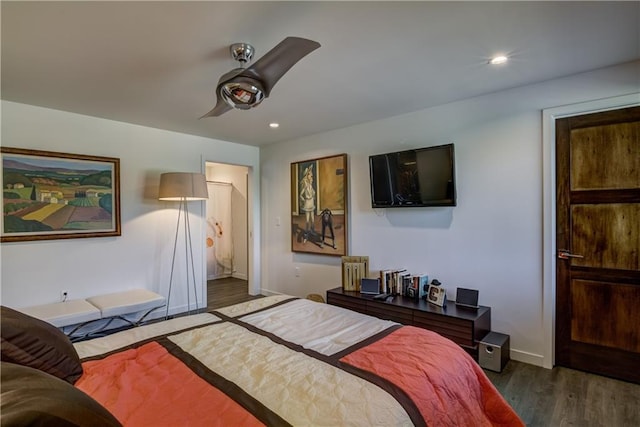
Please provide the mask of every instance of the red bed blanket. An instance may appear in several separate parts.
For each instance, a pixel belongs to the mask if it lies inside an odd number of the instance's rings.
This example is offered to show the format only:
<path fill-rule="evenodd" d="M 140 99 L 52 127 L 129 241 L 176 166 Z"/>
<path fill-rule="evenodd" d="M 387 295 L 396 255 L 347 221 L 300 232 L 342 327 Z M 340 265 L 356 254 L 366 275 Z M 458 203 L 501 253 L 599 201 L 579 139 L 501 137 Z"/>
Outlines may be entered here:
<path fill-rule="evenodd" d="M 83 363 L 84 374 L 77 386 L 98 400 L 114 414 L 123 425 L 138 426 L 187 426 L 227 426 L 234 425 L 251 426 L 263 424 L 231 398 L 199 376 L 157 342 L 150 342 L 139 347 L 114 354 L 104 359 Z"/>
<path fill-rule="evenodd" d="M 457 344 L 430 331 L 410 326 L 406 326 L 379 340 L 344 357 L 341 361 L 386 379 L 402 388 L 416 404 L 428 426 L 512 426 L 523 425 L 519 418 L 498 392 L 479 366 L 469 357 L 459 351 Z"/>
<path fill-rule="evenodd" d="M 264 301 L 255 311 L 249 306 L 219 313 L 206 324 L 160 335 L 122 346 L 122 340 L 115 339 L 117 349 L 101 344 L 104 351 L 83 361 L 84 373 L 76 385 L 104 405 L 126 426 L 328 425 L 523 426 L 522 422 L 494 387 L 473 359 L 452 342 L 430 331 L 395 324 L 311 301 L 275 299 L 273 306 Z M 312 328 L 312 323 L 323 325 L 320 332 L 310 329 L 300 334 L 300 328 Z"/>

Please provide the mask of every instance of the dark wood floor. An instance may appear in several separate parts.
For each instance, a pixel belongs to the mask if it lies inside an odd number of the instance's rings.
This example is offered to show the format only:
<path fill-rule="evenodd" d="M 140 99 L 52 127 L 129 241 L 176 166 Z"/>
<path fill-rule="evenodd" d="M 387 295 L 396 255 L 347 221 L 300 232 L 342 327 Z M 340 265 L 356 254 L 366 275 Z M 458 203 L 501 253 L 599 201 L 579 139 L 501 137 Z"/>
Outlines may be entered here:
<path fill-rule="evenodd" d="M 529 427 L 577 426 L 582 427 L 640 427 L 640 386 L 600 376 L 560 367 L 550 370 L 510 360 L 501 373 L 485 370 L 488 377 Z M 246 281 L 231 278 L 208 281 L 208 308 L 213 309 L 257 298 L 248 294 Z"/>
<path fill-rule="evenodd" d="M 619 427 L 640 427 L 640 385 L 633 384 L 596 375 L 557 366 L 551 370 L 510 360 L 501 374 L 485 370 L 490 379 L 527 425 L 531 427 L 564 426 L 590 427 L 594 426 Z"/>
<path fill-rule="evenodd" d="M 245 280 L 233 278 L 222 278 L 224 279 L 209 280 L 207 283 L 207 308 L 210 310 L 243 302 L 262 297 L 263 296 L 252 296 L 247 293 L 247 281 Z"/>

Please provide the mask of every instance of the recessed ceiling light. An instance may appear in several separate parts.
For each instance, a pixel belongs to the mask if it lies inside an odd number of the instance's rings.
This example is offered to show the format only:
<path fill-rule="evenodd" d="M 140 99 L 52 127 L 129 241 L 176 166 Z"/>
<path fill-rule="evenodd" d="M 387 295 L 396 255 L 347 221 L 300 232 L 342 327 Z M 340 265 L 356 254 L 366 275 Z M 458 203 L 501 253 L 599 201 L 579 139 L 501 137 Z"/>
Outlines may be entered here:
<path fill-rule="evenodd" d="M 494 65 L 500 65 L 505 63 L 508 61 L 508 57 L 503 55 L 497 55 L 489 60 L 489 64 Z"/>
<path fill-rule="evenodd" d="M 279 127 L 279 123 L 273 122 L 269 124 L 269 127 L 275 129 Z"/>

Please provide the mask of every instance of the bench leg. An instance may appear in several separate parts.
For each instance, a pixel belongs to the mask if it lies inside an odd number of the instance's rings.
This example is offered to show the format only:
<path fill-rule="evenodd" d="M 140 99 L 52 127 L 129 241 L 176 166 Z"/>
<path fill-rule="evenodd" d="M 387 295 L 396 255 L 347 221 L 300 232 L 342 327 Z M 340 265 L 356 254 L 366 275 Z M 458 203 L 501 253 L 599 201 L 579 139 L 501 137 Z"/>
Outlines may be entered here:
<path fill-rule="evenodd" d="M 112 322 L 116 318 L 112 318 L 108 318 L 108 320 L 104 325 L 97 329 L 86 333 L 81 335 L 74 335 L 76 332 L 85 326 L 89 325 L 89 324 L 103 320 L 107 320 L 106 318 L 97 319 L 82 323 L 73 328 L 70 332 L 66 333 L 66 334 L 73 343 L 77 341 L 86 339 L 90 337 L 94 334 L 100 333 L 106 329 Z"/>
<path fill-rule="evenodd" d="M 153 312 L 164 307 L 164 305 L 147 310 L 139 319 L 132 321 L 120 315 L 107 318 L 96 319 L 79 324 L 66 334 L 71 340 L 73 342 L 90 338 L 94 335 L 103 333 L 105 330 L 114 320 L 119 319 L 126 323 L 131 327 L 137 327 L 142 325 L 145 318 Z M 101 321 L 102 320 L 108 320 L 104 325 L 97 329 L 80 335 L 73 335 L 79 330 L 85 326 L 95 322 Z"/>
<path fill-rule="evenodd" d="M 158 306 L 147 311 L 140 319 L 135 322 L 134 326 L 140 326 L 145 318 L 154 311 L 160 309 L 164 307 L 165 306 Z"/>

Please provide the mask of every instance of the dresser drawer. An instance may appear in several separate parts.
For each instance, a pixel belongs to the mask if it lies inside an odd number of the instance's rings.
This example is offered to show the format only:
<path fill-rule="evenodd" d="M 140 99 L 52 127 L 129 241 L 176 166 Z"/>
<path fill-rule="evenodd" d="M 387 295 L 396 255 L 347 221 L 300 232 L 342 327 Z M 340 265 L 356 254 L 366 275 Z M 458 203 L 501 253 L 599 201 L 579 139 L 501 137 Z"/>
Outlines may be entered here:
<path fill-rule="evenodd" d="M 367 304 L 367 314 L 386 320 L 390 320 L 407 325 L 411 325 L 412 321 L 412 310 L 404 307 L 401 307 L 386 303 L 369 301 Z"/>
<path fill-rule="evenodd" d="M 438 315 L 432 315 L 428 313 L 418 312 L 414 312 L 413 319 L 413 325 L 436 332 L 444 336 L 461 345 L 474 346 L 473 322 L 467 320 Z"/>
<path fill-rule="evenodd" d="M 350 297 L 335 294 L 331 293 L 327 293 L 327 303 L 333 305 L 341 307 L 365 314 L 367 314 L 366 301 Z"/>

